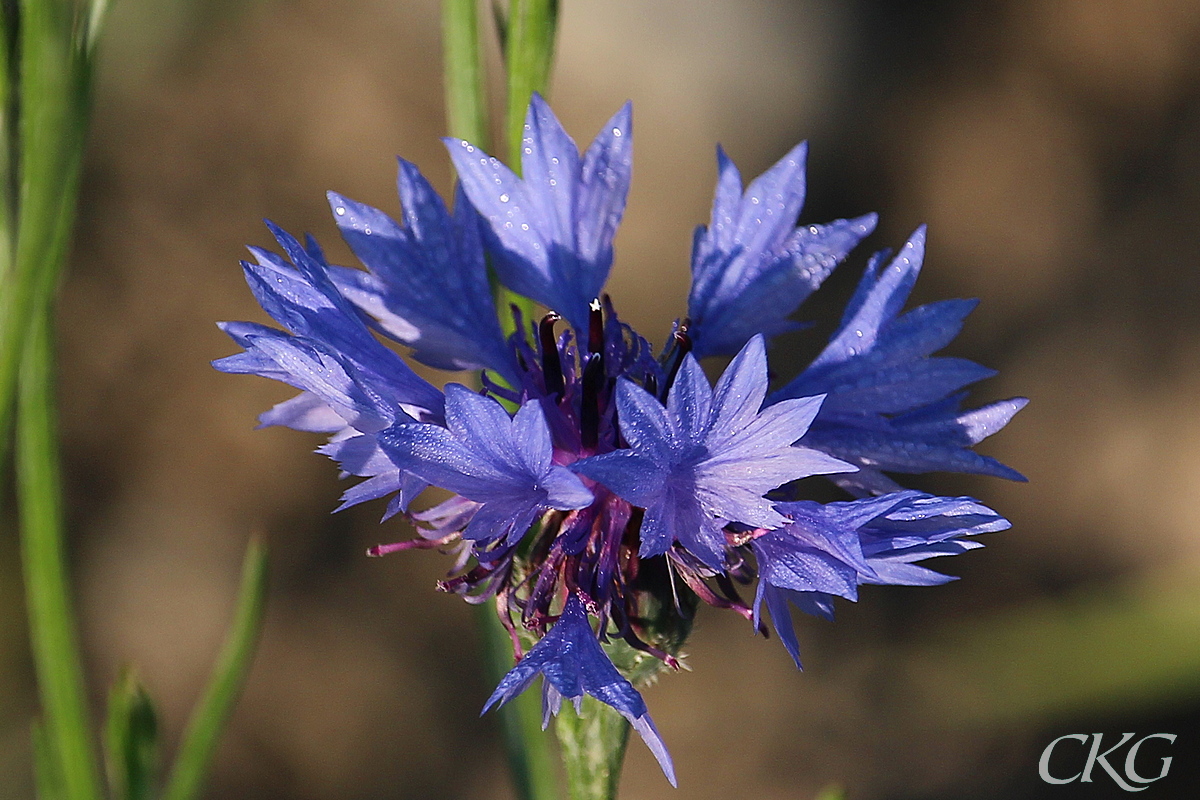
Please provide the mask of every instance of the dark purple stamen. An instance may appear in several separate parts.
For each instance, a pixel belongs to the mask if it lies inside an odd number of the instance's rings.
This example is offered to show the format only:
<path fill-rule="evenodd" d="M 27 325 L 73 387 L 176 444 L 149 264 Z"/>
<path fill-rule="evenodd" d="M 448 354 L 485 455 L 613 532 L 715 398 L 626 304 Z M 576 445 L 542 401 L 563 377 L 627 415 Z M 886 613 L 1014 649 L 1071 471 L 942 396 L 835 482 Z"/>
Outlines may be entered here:
<path fill-rule="evenodd" d="M 539 337 L 541 348 L 543 378 L 547 394 L 562 396 L 565 388 L 565 384 L 560 357 L 554 330 L 555 323 L 561 320 L 560 316 L 552 312 L 542 319 L 539 325 Z"/>
<path fill-rule="evenodd" d="M 598 352 L 589 355 L 583 371 L 580 422 L 581 443 L 585 449 L 593 450 L 598 446 L 600 419 L 600 394 L 606 383 L 603 354 Z"/>
<path fill-rule="evenodd" d="M 733 603 L 735 607 L 739 607 L 748 608 L 747 604 L 742 600 L 733 582 L 727 574 L 717 574 L 714 579 L 718 587 L 724 596 Z"/>
<path fill-rule="evenodd" d="M 662 661 L 670 668 L 677 671 L 680 669 L 680 663 L 677 658 L 662 650 L 652 646 L 638 638 L 631 629 L 625 633 L 623 638 L 632 648 L 646 653 Z"/>
<path fill-rule="evenodd" d="M 688 333 L 690 319 L 684 318 L 677 326 L 673 334 L 673 342 L 674 346 L 670 355 L 670 364 L 662 390 L 661 400 L 665 401 L 666 395 L 674 381 L 685 357 L 692 348 L 692 341 Z"/>
<path fill-rule="evenodd" d="M 694 569 L 675 558 L 674 563 L 677 573 L 685 583 L 701 600 L 714 607 L 734 610 L 748 620 L 752 618 L 751 609 L 743 603 L 733 601 L 716 593 L 704 582 L 704 578 Z M 673 558 L 672 554 L 668 554 L 668 558 Z"/>
<path fill-rule="evenodd" d="M 602 353 L 604 348 L 604 323 L 602 309 L 599 299 L 593 299 L 589 305 L 588 353 Z"/>

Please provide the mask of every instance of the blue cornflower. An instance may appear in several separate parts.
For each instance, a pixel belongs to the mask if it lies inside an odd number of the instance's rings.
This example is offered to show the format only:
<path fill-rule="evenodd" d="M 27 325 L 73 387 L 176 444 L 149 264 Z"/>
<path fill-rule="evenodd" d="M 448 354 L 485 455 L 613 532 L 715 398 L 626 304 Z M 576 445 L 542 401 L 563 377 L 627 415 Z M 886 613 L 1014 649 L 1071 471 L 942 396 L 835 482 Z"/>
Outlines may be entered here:
<path fill-rule="evenodd" d="M 950 470 L 1020 478 L 1017 472 L 969 448 L 1004 425 L 1025 401 L 1018 398 L 963 412 L 963 387 L 993 374 L 973 362 L 932 356 L 957 334 L 973 301 L 944 301 L 901 313 L 921 264 L 925 233 L 920 229 L 890 264 L 875 256 L 828 347 L 801 374 L 769 395 L 768 340 L 799 327 L 790 317 L 876 224 L 874 214 L 822 225 L 795 225 L 805 197 L 803 144 L 746 187 L 731 160 L 718 149 L 718 181 L 710 222 L 695 231 L 688 319 L 676 321 L 661 355 L 619 318 L 603 291 L 631 177 L 631 109 L 621 108 L 582 155 L 543 100 L 533 97 L 522 139 L 522 178 L 467 141 L 446 141 L 461 180 L 450 211 L 412 164 L 401 160 L 398 184 L 404 221 L 334 193 L 329 195 L 336 223 L 365 270 L 330 265 L 312 239 L 303 244 L 271 225 L 286 258 L 259 249 L 244 267 L 255 297 L 286 332 L 245 322 L 223 325 L 245 352 L 214 362 L 223 371 L 258 374 L 294 385 L 302 393 L 260 416 L 261 423 L 329 434 L 322 451 L 363 481 L 344 494 L 342 507 L 390 495 L 387 516 L 401 512 L 429 485 L 452 492 L 448 501 L 407 516 L 420 526 L 417 540 L 373 548 L 373 554 L 414 547 L 455 547 L 455 574 L 439 586 L 477 603 L 493 597 L 518 661 L 486 703 L 485 710 L 508 700 L 542 674 L 546 719 L 567 699 L 590 695 L 615 708 L 638 730 L 674 784 L 670 759 L 636 687 L 609 659 L 618 641 L 672 667 L 696 599 L 739 612 L 761 631 L 764 602 L 786 650 L 800 664 L 789 606 L 831 617 L 834 595 L 854 600 L 861 583 L 931 585 L 950 579 L 915 563 L 979 546 L 968 536 L 1006 528 L 1008 521 L 970 498 L 944 498 L 904 490 L 887 474 Z M 378 336 L 403 344 L 416 361 L 442 369 L 482 369 L 480 393 L 452 383 L 440 391 L 412 371 Z M 501 284 L 550 310 L 536 322 L 512 310 L 515 333 L 503 335 L 488 267 Z M 803 499 L 800 480 L 823 475 L 854 498 L 825 504 Z M 723 354 L 735 357 L 713 387 L 697 358 Z M 733 580 L 758 583 L 750 605 L 739 598 Z"/>

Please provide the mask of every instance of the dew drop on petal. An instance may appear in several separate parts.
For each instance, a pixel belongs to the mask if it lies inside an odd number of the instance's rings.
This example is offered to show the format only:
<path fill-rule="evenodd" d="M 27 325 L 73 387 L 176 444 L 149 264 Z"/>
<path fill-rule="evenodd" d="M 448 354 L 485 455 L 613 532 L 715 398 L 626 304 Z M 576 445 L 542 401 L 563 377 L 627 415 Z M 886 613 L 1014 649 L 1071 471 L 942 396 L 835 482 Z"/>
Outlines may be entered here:
<path fill-rule="evenodd" d="M 613 127 L 615 128 L 612 129 L 612 133 L 614 137 L 618 137 L 622 136 L 622 132 L 620 128 Z"/>
<path fill-rule="evenodd" d="M 339 216 L 344 216 L 346 212 L 345 207 L 339 206 L 335 208 L 335 213 Z"/>
<path fill-rule="evenodd" d="M 509 202 L 510 199 L 508 194 L 504 193 L 506 194 L 501 194 L 499 197 L 500 202 L 505 203 Z"/>

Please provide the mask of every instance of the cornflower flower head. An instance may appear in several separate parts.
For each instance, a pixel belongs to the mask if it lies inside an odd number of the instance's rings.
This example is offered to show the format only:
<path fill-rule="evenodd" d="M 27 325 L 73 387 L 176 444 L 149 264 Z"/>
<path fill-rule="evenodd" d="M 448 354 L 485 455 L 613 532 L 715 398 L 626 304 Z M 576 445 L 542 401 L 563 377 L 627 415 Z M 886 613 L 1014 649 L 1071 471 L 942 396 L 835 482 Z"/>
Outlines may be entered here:
<path fill-rule="evenodd" d="M 687 318 L 676 321 L 661 354 L 619 317 L 603 290 L 631 176 L 631 109 L 621 108 L 582 155 L 545 102 L 535 95 L 526 118 L 521 177 L 465 140 L 445 141 L 461 181 L 450 211 L 413 164 L 400 160 L 401 221 L 335 193 L 329 195 L 335 222 L 364 269 L 331 265 L 311 237 L 303 243 L 272 225 L 283 256 L 255 248 L 243 270 L 259 303 L 286 331 L 245 322 L 222 325 L 244 351 L 214 363 L 222 371 L 256 374 L 289 383 L 301 393 L 261 415 L 260 422 L 330 435 L 321 450 L 362 481 L 346 491 L 341 508 L 389 496 L 385 517 L 404 512 L 418 527 L 417 539 L 371 548 L 372 556 L 412 548 L 452 549 L 458 557 L 442 588 L 476 604 L 493 599 L 518 661 L 488 700 L 485 710 L 516 696 L 541 675 L 546 720 L 567 700 L 593 696 L 628 718 L 675 784 L 669 755 L 634 683 L 672 666 L 699 601 L 738 612 L 765 634 L 764 605 L 787 652 L 800 664 L 790 607 L 831 618 L 834 595 L 855 601 L 861 584 L 934 585 L 952 579 L 915 563 L 981 546 L 966 536 L 1008 528 L 1008 521 L 971 498 L 938 497 L 903 489 L 890 475 L 946 470 L 1022 479 L 1016 471 L 969 449 L 1008 421 L 1026 402 L 1019 398 L 964 412 L 962 388 L 993 373 L 970 361 L 932 356 L 956 335 L 974 301 L 946 300 L 900 314 L 922 263 L 925 231 L 919 229 L 894 258 L 875 255 L 828 346 L 801 374 L 770 393 L 766 345 L 776 335 L 799 328 L 792 314 L 875 225 L 874 214 L 822 225 L 795 225 L 803 204 L 805 145 L 798 146 L 744 189 L 734 162 L 718 149 L 718 179 L 710 223 L 695 232 Z M 415 361 L 442 369 L 481 371 L 479 392 L 453 382 L 441 391 L 420 377 L 380 338 L 406 345 Z M 496 306 L 488 269 L 501 284 L 549 309 L 539 321 Z M 797 480 L 821 475 L 847 492 L 848 500 L 824 504 L 803 498 Z M 452 497 L 426 510 L 409 511 L 409 503 L 429 485 L 451 491 Z M 734 357 L 713 386 L 696 359 L 714 354 Z M 752 602 L 743 601 L 734 584 L 758 581 Z M 499 315 L 512 315 L 514 334 L 503 334 Z"/>

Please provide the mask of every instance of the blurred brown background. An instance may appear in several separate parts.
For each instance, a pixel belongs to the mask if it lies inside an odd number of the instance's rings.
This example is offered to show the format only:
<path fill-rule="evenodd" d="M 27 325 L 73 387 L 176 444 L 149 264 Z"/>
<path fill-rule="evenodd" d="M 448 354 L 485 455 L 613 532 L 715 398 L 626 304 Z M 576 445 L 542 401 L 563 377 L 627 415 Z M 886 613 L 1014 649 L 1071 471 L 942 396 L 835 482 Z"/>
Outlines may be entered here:
<path fill-rule="evenodd" d="M 691 227 L 707 219 L 718 140 L 751 178 L 803 138 L 811 141 L 807 222 L 880 211 L 882 226 L 804 314 L 835 315 L 872 249 L 899 245 L 919 222 L 931 223 L 930 250 L 914 299 L 984 298 L 951 351 L 1001 370 L 972 396 L 977 403 L 1023 393 L 1034 402 L 983 449 L 1029 475 L 1029 485 L 933 475 L 921 488 L 977 496 L 1012 518 L 1014 530 L 988 538 L 989 549 L 940 565 L 965 580 L 937 589 L 867 588 L 859 605 L 840 603 L 837 623 L 800 622 L 806 673 L 796 673 L 778 642 L 755 639 L 741 619 L 704 608 L 689 650 L 692 671 L 665 678 L 646 695 L 682 779 L 672 793 L 641 743 L 632 742 L 623 797 L 808 799 L 829 782 L 843 782 L 855 800 L 1042 797 L 1036 757 L 1053 737 L 1080 731 L 1176 732 L 1175 775 L 1141 797 L 1191 797 L 1200 738 L 1200 82 L 1200 4 L 1192 0 L 1019 0 L 883 2 L 860 0 L 565 0 L 553 102 L 569 131 L 583 144 L 627 97 L 635 106 L 635 179 L 610 288 L 623 315 L 658 342 L 685 305 Z M 476 716 L 491 687 L 478 675 L 470 609 L 432 587 L 449 563 L 434 552 L 366 560 L 366 546 L 407 537 L 403 522 L 376 525 L 381 506 L 330 516 L 342 487 L 313 437 L 280 429 L 253 432 L 254 416 L 291 392 L 266 380 L 217 374 L 207 363 L 236 349 L 212 324 L 218 319 L 262 319 L 236 267 L 246 243 L 269 244 L 261 217 L 317 235 L 336 259 L 346 260 L 323 198 L 329 188 L 396 213 L 393 155 L 404 154 L 446 189 L 436 1 L 120 0 L 105 35 L 78 235 L 62 304 L 62 412 L 73 556 L 88 664 L 97 704 L 122 663 L 135 663 L 160 704 L 172 743 L 207 674 L 232 607 L 240 555 L 250 531 L 266 533 L 274 555 L 268 621 L 252 675 L 218 757 L 210 798 L 510 798 L 493 719 Z M 27 726 L 35 707 L 11 520 L 0 538 L 0 800 L 31 797 Z M 788 376 L 813 349 L 801 336 L 775 349 L 774 366 Z"/>

